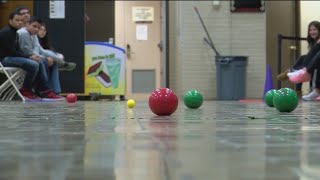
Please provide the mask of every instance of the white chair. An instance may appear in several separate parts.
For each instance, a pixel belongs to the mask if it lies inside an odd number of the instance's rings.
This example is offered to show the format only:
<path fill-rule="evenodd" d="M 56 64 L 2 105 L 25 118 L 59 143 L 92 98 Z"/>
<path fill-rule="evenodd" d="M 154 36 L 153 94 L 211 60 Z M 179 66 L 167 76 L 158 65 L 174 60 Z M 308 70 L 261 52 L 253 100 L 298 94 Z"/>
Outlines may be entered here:
<path fill-rule="evenodd" d="M 0 96 L 1 100 L 8 101 L 12 100 L 15 95 L 18 94 L 20 98 L 24 101 L 26 100 L 24 96 L 23 97 L 19 90 L 22 86 L 23 84 L 26 72 L 23 69 L 15 67 L 4 67 L 0 61 L 0 73 L 5 74 L 7 78 L 5 82 L 0 85 Z"/>

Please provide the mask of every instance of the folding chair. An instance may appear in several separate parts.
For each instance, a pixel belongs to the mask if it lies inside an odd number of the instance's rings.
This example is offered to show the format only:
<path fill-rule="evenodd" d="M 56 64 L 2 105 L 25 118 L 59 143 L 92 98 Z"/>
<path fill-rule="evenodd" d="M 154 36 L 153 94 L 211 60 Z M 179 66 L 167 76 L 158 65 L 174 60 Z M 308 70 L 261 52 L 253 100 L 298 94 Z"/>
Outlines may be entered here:
<path fill-rule="evenodd" d="M 15 95 L 18 94 L 20 98 L 24 101 L 27 100 L 22 95 L 19 90 L 22 87 L 24 80 L 26 72 L 23 69 L 15 67 L 4 67 L 0 61 L 0 73 L 5 74 L 7 78 L 5 82 L 0 85 L 0 96 L 1 100 L 8 101 L 12 100 Z"/>

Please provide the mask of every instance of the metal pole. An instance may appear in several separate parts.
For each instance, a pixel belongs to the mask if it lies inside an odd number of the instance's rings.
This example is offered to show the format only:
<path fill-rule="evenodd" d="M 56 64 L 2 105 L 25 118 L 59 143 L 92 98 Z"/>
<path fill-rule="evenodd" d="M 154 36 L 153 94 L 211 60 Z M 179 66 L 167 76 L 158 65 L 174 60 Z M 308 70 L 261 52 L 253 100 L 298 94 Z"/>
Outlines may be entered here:
<path fill-rule="evenodd" d="M 208 32 L 204 23 L 196 6 L 194 6 L 194 8 L 199 17 L 200 20 L 203 27 L 210 42 L 212 46 L 211 46 L 215 52 L 217 56 L 220 56 L 220 52 L 219 54 L 218 52 L 214 46 L 214 45 Z"/>
<path fill-rule="evenodd" d="M 283 39 L 292 40 L 307 40 L 307 38 L 296 37 L 284 36 L 281 35 L 282 40 Z"/>
<path fill-rule="evenodd" d="M 210 47 L 214 49 L 213 45 L 211 45 L 213 44 L 209 42 L 207 38 L 203 37 L 205 38 L 203 38 L 204 40 Z"/>
<path fill-rule="evenodd" d="M 166 1 L 161 1 L 161 23 L 162 35 L 161 40 L 163 48 L 162 49 L 162 63 L 161 70 L 162 68 L 161 81 L 161 87 L 168 87 L 168 83 L 167 81 L 168 77 L 167 76 L 167 72 L 169 69 L 168 70 L 166 69 L 167 67 L 167 49 L 166 34 L 167 36 L 166 27 L 167 29 L 166 25 L 167 21 L 166 23 L 167 16 L 166 18 L 167 11 L 166 13 L 167 7 Z"/>
<path fill-rule="evenodd" d="M 279 74 L 281 73 L 282 59 L 281 60 L 282 54 L 282 35 L 280 34 L 278 34 L 278 64 L 277 68 L 278 70 L 278 74 Z M 281 82 L 282 81 L 278 80 L 278 84 L 277 86 L 279 90 L 281 87 Z"/>

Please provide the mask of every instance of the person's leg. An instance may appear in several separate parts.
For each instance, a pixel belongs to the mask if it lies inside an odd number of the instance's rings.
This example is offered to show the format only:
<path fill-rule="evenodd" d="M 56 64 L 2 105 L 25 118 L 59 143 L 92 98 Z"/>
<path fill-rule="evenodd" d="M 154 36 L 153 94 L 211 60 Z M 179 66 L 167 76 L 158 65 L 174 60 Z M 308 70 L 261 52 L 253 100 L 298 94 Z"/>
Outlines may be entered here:
<path fill-rule="evenodd" d="M 306 64 L 305 68 L 302 69 L 298 71 L 292 73 L 288 73 L 289 79 L 292 83 L 299 83 L 303 82 L 310 81 L 311 77 L 311 75 L 314 71 L 316 69 L 319 67 L 320 67 L 320 49 L 319 51 L 315 53 L 311 53 L 315 55 L 311 58 L 308 58 L 308 54 L 305 60 L 304 64 Z M 320 45 L 317 44 L 316 46 L 320 46 Z"/>
<path fill-rule="evenodd" d="M 54 52 L 50 50 L 46 49 L 45 48 L 41 54 L 42 55 L 46 57 L 50 57 L 53 58 L 54 62 L 59 65 L 63 65 L 64 64 L 64 60 Z"/>
<path fill-rule="evenodd" d="M 311 77 L 309 85 L 310 83 L 310 93 L 309 93 L 306 95 L 302 96 L 302 99 L 308 101 L 313 101 L 320 96 L 320 94 L 319 90 L 318 90 L 315 88 L 313 88 L 313 76 L 315 72 L 318 77 L 319 72 L 318 74 L 318 71 L 313 72 L 310 76 L 311 76 Z M 318 81 L 317 80 L 318 78 L 316 77 L 315 81 Z M 318 82 L 316 82 L 314 82 L 316 83 Z"/>
<path fill-rule="evenodd" d="M 44 59 L 39 62 L 39 70 L 37 75 L 35 79 L 36 85 L 37 83 L 36 87 L 37 91 L 41 92 L 42 91 L 49 89 L 50 89 L 49 82 L 48 73 L 46 72 L 50 71 L 48 69 L 48 65 L 46 61 L 46 59 L 45 61 Z"/>
<path fill-rule="evenodd" d="M 42 97 L 43 100 L 50 100 L 48 101 L 55 100 L 64 100 L 65 98 L 61 96 L 56 95 L 52 90 L 49 85 L 48 77 L 46 73 L 45 65 L 45 61 L 40 61 L 39 64 L 39 71 L 36 77 L 36 79 L 39 83 L 38 82 L 38 87 L 37 87 L 39 91 L 40 97 Z"/>
<path fill-rule="evenodd" d="M 318 90 L 320 90 L 320 68 L 318 71 L 318 68 L 316 72 L 316 75 L 315 79 L 316 77 L 315 82 L 315 87 L 314 88 Z M 319 92 L 320 94 L 320 91 Z"/>
<path fill-rule="evenodd" d="M 51 77 L 50 74 L 51 76 L 50 69 L 47 59 L 46 61 L 46 59 L 42 59 L 45 69 L 45 70 L 49 81 Z"/>
<path fill-rule="evenodd" d="M 307 66 L 306 67 L 307 72 L 310 74 L 311 74 L 315 71 L 314 70 L 320 67 L 320 50 L 311 60 Z"/>
<path fill-rule="evenodd" d="M 313 60 L 312 60 L 320 51 L 320 44 L 316 43 L 318 44 L 314 45 L 306 55 L 303 62 L 303 66 L 305 67 L 309 65 Z"/>
<path fill-rule="evenodd" d="M 303 55 L 299 57 L 292 68 L 292 70 L 299 70 L 303 68 L 304 67 L 306 66 L 304 66 L 305 60 L 304 62 L 306 55 Z"/>
<path fill-rule="evenodd" d="M 303 63 L 306 56 L 307 55 L 303 55 L 299 57 L 296 61 L 292 68 L 290 68 L 281 73 L 277 76 L 277 79 L 281 81 L 285 81 L 289 79 L 288 74 L 288 73 L 293 72 L 297 70 L 299 70 L 303 68 L 304 67 Z"/>
<path fill-rule="evenodd" d="M 302 93 L 302 83 L 298 83 L 300 84 L 296 84 L 296 92 L 299 97 L 301 97 Z"/>
<path fill-rule="evenodd" d="M 32 89 L 32 85 L 38 72 L 39 67 L 38 63 L 30 59 L 18 57 L 6 57 L 2 62 L 3 66 L 8 67 L 17 67 L 21 68 L 26 71 L 26 74 L 23 87 L 27 88 L 28 89 Z"/>
<path fill-rule="evenodd" d="M 43 60 L 43 63 L 45 67 L 47 76 L 48 78 L 48 84 L 50 89 L 56 94 L 60 94 L 61 92 L 61 88 L 59 78 L 59 71 L 58 66 L 57 64 L 53 64 L 50 68 L 48 62 L 45 60 Z"/>
<path fill-rule="evenodd" d="M 40 96 L 40 92 L 43 90 L 40 84 L 41 79 L 40 81 L 39 78 L 40 74 L 38 74 L 36 79 L 33 85 L 34 89 L 36 93 L 36 94 Z M 46 59 L 45 58 L 41 59 L 41 60 L 43 64 L 45 69 L 45 73 L 48 80 L 49 81 L 50 78 L 49 65 Z M 48 87 L 51 89 L 50 85 L 48 82 Z"/>
<path fill-rule="evenodd" d="M 58 66 L 59 65 L 55 64 L 50 68 L 50 79 L 49 81 L 52 89 L 54 93 L 59 94 L 61 93 L 61 87 L 59 77 L 59 71 Z"/>
<path fill-rule="evenodd" d="M 64 56 L 62 54 L 53 52 L 53 51 L 46 49 L 41 53 L 46 57 L 50 57 L 54 59 L 55 64 L 58 64 L 58 66 L 61 70 L 65 70 L 69 71 L 73 70 L 76 66 L 76 64 L 71 62 L 67 62 L 64 60 Z"/>
<path fill-rule="evenodd" d="M 314 73 L 312 73 L 311 76 L 309 83 L 309 92 L 310 92 L 314 89 L 313 82 Z M 302 83 L 301 82 L 301 84 L 302 84 Z"/>
<path fill-rule="evenodd" d="M 26 73 L 23 86 L 20 90 L 21 94 L 27 98 L 28 99 L 39 99 L 39 97 L 35 96 L 34 92 L 32 90 L 32 86 L 36 78 L 39 68 L 39 64 L 33 60 L 25 58 L 17 57 L 6 57 L 2 62 L 3 66 L 8 67 L 16 67 L 21 68 L 26 71 Z"/>
<path fill-rule="evenodd" d="M 315 85 L 314 89 L 320 94 L 320 67 L 319 70 L 317 69 L 316 75 L 315 79 L 316 77 L 315 81 Z M 320 96 L 315 99 L 318 101 L 320 101 Z"/>

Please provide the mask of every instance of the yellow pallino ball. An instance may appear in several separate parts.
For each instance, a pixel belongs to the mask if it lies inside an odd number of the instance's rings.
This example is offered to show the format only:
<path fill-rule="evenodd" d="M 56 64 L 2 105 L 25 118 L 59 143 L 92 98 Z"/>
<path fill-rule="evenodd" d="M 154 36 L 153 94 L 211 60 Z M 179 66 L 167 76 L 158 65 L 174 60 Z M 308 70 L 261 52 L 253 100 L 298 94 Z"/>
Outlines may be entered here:
<path fill-rule="evenodd" d="M 135 105 L 135 101 L 133 99 L 129 99 L 127 102 L 127 107 L 129 108 L 133 108 Z"/>

